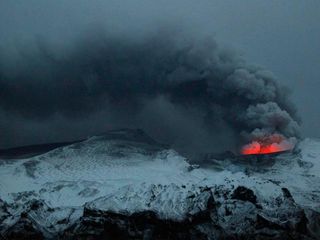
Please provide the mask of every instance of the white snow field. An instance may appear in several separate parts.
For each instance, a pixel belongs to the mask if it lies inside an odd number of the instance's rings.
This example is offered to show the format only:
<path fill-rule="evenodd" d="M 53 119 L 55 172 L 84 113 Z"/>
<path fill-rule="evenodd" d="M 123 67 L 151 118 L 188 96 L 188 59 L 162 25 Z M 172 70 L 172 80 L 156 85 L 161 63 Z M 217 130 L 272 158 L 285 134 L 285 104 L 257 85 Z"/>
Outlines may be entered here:
<path fill-rule="evenodd" d="M 296 148 L 301 152 L 296 154 L 287 153 L 276 157 L 274 164 L 267 167 L 263 167 L 258 171 L 250 171 L 225 160 L 223 168 L 196 167 L 188 163 L 186 159 L 173 150 L 165 148 L 147 139 L 133 140 L 129 138 L 115 137 L 125 133 L 119 131 L 110 136 L 92 137 L 82 142 L 56 149 L 45 154 L 27 159 L 15 160 L 1 160 L 0 167 L 0 198 L 8 203 L 29 201 L 31 199 L 42 199 L 50 207 L 80 207 L 87 203 L 88 206 L 98 206 L 102 209 L 107 209 L 117 212 L 124 212 L 131 213 L 144 210 L 154 210 L 160 217 L 176 219 L 183 218 L 188 209 L 188 205 L 183 202 L 188 195 L 196 193 L 201 187 L 212 186 L 221 186 L 232 189 L 240 185 L 253 189 L 259 201 L 271 201 L 281 194 L 283 186 L 288 188 L 296 202 L 300 205 L 308 207 L 316 211 L 320 211 L 320 141 L 313 139 L 304 139 Z M 152 191 L 153 196 L 149 196 Z"/>
<path fill-rule="evenodd" d="M 84 141 L 56 149 L 41 155 L 26 159 L 0 160 L 0 234 L 6 234 L 10 228 L 21 221 L 21 213 L 28 211 L 28 217 L 43 233 L 45 237 L 55 238 L 57 232 L 63 232 L 80 219 L 84 209 L 96 211 L 111 212 L 129 216 L 134 213 L 149 211 L 154 212 L 159 219 L 181 221 L 200 212 L 204 212 L 208 207 L 210 197 L 219 202 L 217 224 L 232 234 L 234 224 L 239 226 L 240 232 L 251 227 L 247 217 L 257 220 L 257 213 L 282 226 L 287 226 L 286 220 L 280 220 L 284 215 L 286 219 L 292 213 L 295 220 L 300 210 L 305 208 L 310 216 L 320 211 L 320 141 L 315 139 L 306 139 L 300 142 L 293 153 L 285 153 L 270 159 L 270 164 L 262 164 L 258 162 L 253 166 L 228 159 L 217 161 L 213 160 L 204 166 L 193 165 L 175 151 L 153 141 L 140 133 L 123 131 L 114 131 L 110 134 L 90 138 Z M 231 201 L 233 192 L 240 185 L 254 192 L 258 205 L 249 199 L 243 202 Z M 294 200 L 294 205 L 281 200 L 285 206 L 277 203 L 284 193 L 284 188 L 288 189 Z M 233 209 L 233 215 L 229 216 L 227 209 Z M 312 223 L 312 229 L 319 228 Z M 33 207 L 34 203 L 43 207 Z"/>

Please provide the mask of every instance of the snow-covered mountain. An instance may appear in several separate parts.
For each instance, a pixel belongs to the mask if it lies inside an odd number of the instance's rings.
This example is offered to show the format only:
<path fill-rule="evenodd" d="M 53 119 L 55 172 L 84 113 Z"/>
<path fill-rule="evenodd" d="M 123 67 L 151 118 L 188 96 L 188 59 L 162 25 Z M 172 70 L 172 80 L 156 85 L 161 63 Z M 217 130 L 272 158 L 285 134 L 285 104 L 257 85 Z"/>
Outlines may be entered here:
<path fill-rule="evenodd" d="M 208 159 L 205 165 L 192 165 L 180 154 L 164 145 L 158 143 L 139 130 L 125 129 L 111 132 L 63 147 L 58 148 L 44 154 L 25 159 L 11 160 L 0 159 L 0 234 L 5 239 L 58 239 L 201 239 L 320 239 L 320 140 L 306 139 L 299 143 L 294 153 L 286 153 L 260 161 L 256 159 L 245 161 L 235 158 L 219 159 Z"/>

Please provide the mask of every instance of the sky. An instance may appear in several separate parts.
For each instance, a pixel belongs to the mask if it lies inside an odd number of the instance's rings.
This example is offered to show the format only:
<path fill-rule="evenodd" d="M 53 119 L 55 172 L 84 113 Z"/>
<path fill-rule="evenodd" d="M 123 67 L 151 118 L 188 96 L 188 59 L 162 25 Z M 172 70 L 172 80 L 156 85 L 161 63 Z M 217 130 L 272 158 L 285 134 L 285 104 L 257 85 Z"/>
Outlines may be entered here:
<path fill-rule="evenodd" d="M 232 49 L 242 55 L 247 62 L 260 65 L 273 72 L 279 83 L 288 87 L 291 92 L 291 99 L 295 104 L 302 121 L 302 135 L 309 137 L 320 137 L 320 117 L 319 98 L 320 81 L 319 77 L 320 61 L 320 1 L 316 0 L 303 1 L 295 0 L 278 1 L 274 0 L 266 1 L 253 0 L 233 1 L 229 0 L 225 1 L 210 0 L 206 1 L 179 1 L 175 0 L 167 1 L 133 0 L 129 1 L 112 1 L 58 0 L 54 1 L 44 0 L 19 0 L 11 1 L 0 0 L 0 48 L 3 58 L 13 58 L 16 48 L 32 48 L 32 43 L 41 40 L 52 46 L 66 46 L 71 45 L 85 33 L 89 36 L 93 32 L 105 31 L 125 36 L 139 37 L 156 31 L 160 28 L 173 28 L 177 31 L 187 31 L 195 36 L 213 36 L 220 45 Z M 52 130 L 42 135 L 48 126 L 38 121 L 26 120 L 20 125 L 27 125 L 15 132 L 11 126 L 19 126 L 20 119 L 14 119 L 1 110 L 0 115 L 0 128 L 4 133 L 0 143 L 0 147 L 10 147 L 20 145 L 84 137 L 81 133 L 69 137 L 67 131 L 53 131 L 61 128 L 58 119 L 53 120 L 51 126 Z M 93 126 L 85 134 L 97 133 L 100 129 Z M 74 123 L 73 129 L 81 129 L 82 123 Z M 86 122 L 92 122 L 92 119 L 87 119 Z"/>

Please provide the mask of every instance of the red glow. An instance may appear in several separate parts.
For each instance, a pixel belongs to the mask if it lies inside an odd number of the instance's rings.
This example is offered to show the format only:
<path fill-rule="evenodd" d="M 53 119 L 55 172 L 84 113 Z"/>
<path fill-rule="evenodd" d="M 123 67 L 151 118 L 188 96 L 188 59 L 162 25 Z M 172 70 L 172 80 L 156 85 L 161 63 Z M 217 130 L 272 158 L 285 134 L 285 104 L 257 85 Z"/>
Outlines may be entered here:
<path fill-rule="evenodd" d="M 279 139 L 275 140 L 274 136 L 270 136 L 270 138 L 261 140 L 254 141 L 242 147 L 241 153 L 245 155 L 256 154 L 267 154 L 285 151 L 290 150 L 292 150 L 294 146 L 294 143 L 289 141 L 284 138 Z M 272 142 L 269 140 L 273 140 Z"/>

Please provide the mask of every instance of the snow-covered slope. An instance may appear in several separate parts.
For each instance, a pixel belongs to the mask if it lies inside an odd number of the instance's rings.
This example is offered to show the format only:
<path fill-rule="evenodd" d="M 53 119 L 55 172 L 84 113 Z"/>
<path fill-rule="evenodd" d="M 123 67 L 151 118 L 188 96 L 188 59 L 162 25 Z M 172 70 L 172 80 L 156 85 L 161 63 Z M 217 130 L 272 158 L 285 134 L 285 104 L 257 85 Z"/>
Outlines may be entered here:
<path fill-rule="evenodd" d="M 320 140 L 306 139 L 299 144 L 297 152 L 280 155 L 273 160 L 273 164 L 263 165 L 258 162 L 254 165 L 239 163 L 233 160 L 213 161 L 203 167 L 191 165 L 186 159 L 173 150 L 154 141 L 139 130 L 120 130 L 107 133 L 103 136 L 93 137 L 81 142 L 53 150 L 45 154 L 27 159 L 15 160 L 1 160 L 0 165 L 0 210 L 0 233 L 5 236 L 19 236 L 19 226 L 29 224 L 42 237 L 47 238 L 61 236 L 71 238 L 80 232 L 88 235 L 88 230 L 83 230 L 84 222 L 97 221 L 97 216 L 105 222 L 109 221 L 112 212 L 112 224 L 135 221 L 151 218 L 147 215 L 132 218 L 133 214 L 150 212 L 156 221 L 172 221 L 177 223 L 189 220 L 188 224 L 200 221 L 196 228 L 207 237 L 223 236 L 225 230 L 230 234 L 256 234 L 258 222 L 268 222 L 268 234 L 277 234 L 284 231 L 299 232 L 297 240 L 301 235 L 315 238 L 320 233 L 315 230 L 319 224 L 320 200 Z M 207 227 L 208 223 L 219 225 L 219 232 Z M 107 228 L 104 223 L 99 231 L 95 229 L 98 235 Z M 136 231 L 137 236 L 145 236 L 145 229 L 141 232 Z M 208 214 L 208 219 L 203 217 L 204 212 Z M 299 230 L 301 223 L 306 229 Z M 123 220 L 123 215 L 128 217 Z"/>

